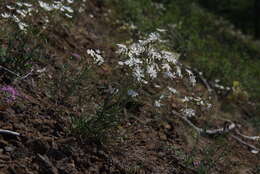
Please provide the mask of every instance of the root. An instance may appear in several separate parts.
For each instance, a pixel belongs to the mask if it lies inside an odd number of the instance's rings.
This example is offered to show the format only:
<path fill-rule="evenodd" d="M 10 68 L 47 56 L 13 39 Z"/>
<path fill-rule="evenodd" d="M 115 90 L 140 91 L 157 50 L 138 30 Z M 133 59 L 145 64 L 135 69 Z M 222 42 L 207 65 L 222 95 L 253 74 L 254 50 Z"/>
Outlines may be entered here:
<path fill-rule="evenodd" d="M 260 150 L 260 149 L 259 149 L 253 145 L 250 144 L 244 141 L 241 138 L 237 137 L 240 136 L 245 139 L 257 141 L 260 140 L 260 136 L 249 136 L 241 134 L 236 128 L 238 128 L 238 126 L 234 123 L 231 121 L 229 121 L 225 122 L 223 127 L 218 129 L 203 129 L 198 127 L 194 124 L 186 117 L 179 113 L 173 110 L 173 114 L 177 116 L 185 122 L 194 129 L 200 134 L 213 135 L 217 135 L 226 133 L 241 144 L 250 148 L 251 152 L 255 154 L 257 154 Z M 235 132 L 238 135 L 238 136 L 237 136 L 233 134 L 231 134 L 231 132 Z"/>

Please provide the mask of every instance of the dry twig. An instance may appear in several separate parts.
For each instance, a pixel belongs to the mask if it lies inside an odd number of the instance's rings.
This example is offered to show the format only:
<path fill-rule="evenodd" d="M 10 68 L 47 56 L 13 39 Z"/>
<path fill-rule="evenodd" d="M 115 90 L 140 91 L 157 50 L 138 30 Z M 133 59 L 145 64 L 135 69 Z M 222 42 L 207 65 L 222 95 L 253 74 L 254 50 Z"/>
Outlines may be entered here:
<path fill-rule="evenodd" d="M 0 65 L 0 69 L 2 69 L 16 76 L 17 76 L 18 79 L 23 80 L 29 76 L 31 75 L 34 70 L 33 68 L 30 72 L 23 76 L 21 76 L 13 71 L 5 67 Z"/>
<path fill-rule="evenodd" d="M 242 137 L 246 139 L 257 141 L 259 141 L 260 140 L 260 136 L 248 136 L 241 133 L 237 130 L 236 129 L 236 133 Z"/>
<path fill-rule="evenodd" d="M 7 134 L 16 136 L 20 136 L 20 133 L 8 130 L 0 129 L 0 134 Z"/>
<path fill-rule="evenodd" d="M 196 126 L 189 120 L 188 119 L 187 117 L 183 116 L 177 112 L 173 111 L 172 112 L 183 120 L 196 130 L 198 133 L 202 134 L 202 133 L 210 135 L 219 134 L 227 133 L 228 132 L 234 129 L 237 126 L 232 122 L 230 120 L 230 124 L 226 126 L 222 127 L 224 128 L 214 129 L 203 129 Z"/>
<path fill-rule="evenodd" d="M 239 143 L 244 145 L 250 148 L 252 153 L 257 154 L 260 150 L 260 149 L 259 149 L 252 145 L 247 143 L 238 137 L 232 134 L 230 136 L 239 142 Z"/>
<path fill-rule="evenodd" d="M 210 135 L 219 134 L 228 133 L 237 128 L 236 124 L 231 121 L 227 121 L 231 123 L 230 124 L 225 126 L 225 124 L 223 128 L 215 129 L 207 130 L 209 129 L 203 129 L 198 127 L 191 122 L 187 117 L 183 116 L 179 113 L 173 110 L 172 112 L 192 127 L 200 134 L 206 134 Z M 232 134 L 229 134 L 230 136 L 239 142 L 239 143 L 244 145 L 250 148 L 252 153 L 257 154 L 260 150 L 260 149 L 259 149 L 253 145 L 250 144 L 244 141 L 240 138 Z M 247 136 L 242 134 L 237 130 L 235 130 L 235 133 L 242 137 L 246 139 L 253 140 L 259 140 L 260 138 L 260 136 Z"/>

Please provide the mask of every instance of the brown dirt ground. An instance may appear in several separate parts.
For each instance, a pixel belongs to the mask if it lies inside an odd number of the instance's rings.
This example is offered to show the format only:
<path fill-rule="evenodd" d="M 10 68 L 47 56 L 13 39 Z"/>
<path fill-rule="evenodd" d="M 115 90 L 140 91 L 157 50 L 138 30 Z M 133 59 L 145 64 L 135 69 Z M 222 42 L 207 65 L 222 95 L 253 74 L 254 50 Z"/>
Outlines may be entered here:
<path fill-rule="evenodd" d="M 65 106 L 58 106 L 47 98 L 46 94 L 36 86 L 31 86 L 33 79 L 36 81 L 41 78 L 36 75 L 31 77 L 24 82 L 18 82 L 15 84 L 16 88 L 27 96 L 27 101 L 19 101 L 15 104 L 0 110 L 0 128 L 11 130 L 21 133 L 21 137 L 16 137 L 8 135 L 0 135 L 0 174 L 60 174 L 123 173 L 139 173 L 168 174 L 166 173 L 188 174 L 199 173 L 197 162 L 210 168 L 210 173 L 244 174 L 247 173 L 253 174 L 257 172 L 256 167 L 259 169 L 260 157 L 254 154 L 229 137 L 216 137 L 212 138 L 204 137 L 197 138 L 197 134 L 183 122 L 170 113 L 165 113 L 158 119 L 154 114 L 152 109 L 145 105 L 141 108 L 139 112 L 133 113 L 125 109 L 126 118 L 117 129 L 113 133 L 114 138 L 109 139 L 107 143 L 103 145 L 98 145 L 89 141 L 69 133 L 70 121 L 66 113 L 70 109 Z M 55 74 L 55 66 L 66 62 L 66 56 L 72 53 L 85 54 L 87 48 L 101 48 L 106 53 L 106 57 L 112 60 L 115 55 L 115 49 L 110 42 L 113 42 L 113 37 L 116 36 L 114 25 L 109 24 L 109 21 L 104 20 L 103 14 L 106 9 L 100 7 L 94 0 L 88 2 L 89 9 L 81 16 L 77 20 L 76 25 L 69 29 L 60 27 L 51 32 L 50 39 L 49 53 L 50 57 L 49 64 L 44 63 L 48 68 L 50 73 Z M 95 18 L 90 18 L 88 14 L 93 14 Z M 107 74 L 106 69 L 100 73 Z M 124 37 L 128 35 L 120 33 Z M 218 114 L 224 114 L 220 110 Z M 123 39 L 118 36 L 117 40 Z"/>

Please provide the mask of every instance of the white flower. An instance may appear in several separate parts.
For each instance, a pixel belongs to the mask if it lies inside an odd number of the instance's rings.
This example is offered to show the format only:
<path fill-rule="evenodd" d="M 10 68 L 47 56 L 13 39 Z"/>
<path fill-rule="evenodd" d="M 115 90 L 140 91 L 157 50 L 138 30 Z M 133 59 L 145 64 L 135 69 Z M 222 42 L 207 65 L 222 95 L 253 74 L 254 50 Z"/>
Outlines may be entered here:
<path fill-rule="evenodd" d="M 170 52 L 168 51 L 162 51 L 162 57 L 168 61 L 170 63 L 176 64 L 177 62 L 178 57 L 179 59 L 179 54 Z"/>
<path fill-rule="evenodd" d="M 165 29 L 161 29 L 157 28 L 156 30 L 160 32 L 166 32 L 166 30 Z"/>
<path fill-rule="evenodd" d="M 21 7 L 22 5 L 23 7 L 23 4 L 19 2 L 16 3 L 16 4 Z"/>
<path fill-rule="evenodd" d="M 186 109 L 182 109 L 181 111 L 183 115 L 190 118 L 191 117 L 195 116 L 196 115 L 195 110 L 194 110 L 190 108 L 184 108 Z"/>
<path fill-rule="evenodd" d="M 162 99 L 166 96 L 162 94 L 159 99 L 161 100 Z"/>
<path fill-rule="evenodd" d="M 16 23 L 20 23 L 20 19 L 15 15 L 12 16 L 12 17 Z"/>
<path fill-rule="evenodd" d="M 156 84 L 153 86 L 156 88 L 161 88 L 161 86 Z"/>
<path fill-rule="evenodd" d="M 139 94 L 135 91 L 131 89 L 129 90 L 127 91 L 129 92 L 127 92 L 129 96 L 133 97 L 137 97 Z"/>
<path fill-rule="evenodd" d="M 98 50 L 88 49 L 87 52 L 91 57 L 93 57 L 94 60 L 96 64 L 100 65 L 104 63 L 104 59 L 100 54 L 100 50 L 96 49 Z"/>
<path fill-rule="evenodd" d="M 74 12 L 72 8 L 67 6 L 63 6 L 62 9 L 64 9 L 70 13 L 73 13 Z"/>
<path fill-rule="evenodd" d="M 184 103 L 190 101 L 190 100 L 186 95 L 183 100 L 182 98 L 182 102 Z"/>
<path fill-rule="evenodd" d="M 211 103 L 207 103 L 207 109 L 209 109 L 213 106 L 212 105 Z"/>
<path fill-rule="evenodd" d="M 193 87 L 194 86 L 196 85 L 196 78 L 193 74 L 191 77 L 190 75 L 190 81 Z"/>
<path fill-rule="evenodd" d="M 224 86 L 217 84 L 214 85 L 214 86 L 219 89 L 224 90 L 226 88 Z"/>
<path fill-rule="evenodd" d="M 164 63 L 163 65 L 162 63 L 162 69 L 164 69 L 169 72 L 171 69 L 170 65 L 168 63 Z"/>
<path fill-rule="evenodd" d="M 103 64 L 104 60 L 102 56 L 101 55 L 97 55 L 93 58 L 97 58 L 95 60 L 96 64 L 100 65 Z"/>
<path fill-rule="evenodd" d="M 133 30 L 137 29 L 137 25 L 136 27 L 132 22 L 129 27 L 129 28 Z"/>
<path fill-rule="evenodd" d="M 96 53 L 95 52 L 93 49 L 88 49 L 87 52 L 87 54 L 92 55 L 90 56 L 94 57 Z"/>
<path fill-rule="evenodd" d="M 10 10 L 14 10 L 16 8 L 8 5 L 5 7 L 8 8 Z"/>
<path fill-rule="evenodd" d="M 151 42 L 155 41 L 160 40 L 160 34 L 155 32 L 150 34 L 149 35 L 149 36 L 147 40 L 149 40 Z"/>
<path fill-rule="evenodd" d="M 162 58 L 162 56 L 159 51 L 154 49 L 155 48 L 150 48 L 148 52 L 148 56 L 152 58 L 153 59 L 161 60 Z"/>
<path fill-rule="evenodd" d="M 177 90 L 171 87 L 168 87 L 169 91 L 173 93 L 174 94 L 178 93 L 177 92 Z"/>
<path fill-rule="evenodd" d="M 181 78 L 183 77 L 181 72 L 181 68 L 178 66 L 176 66 L 177 71 L 177 75 Z"/>
<path fill-rule="evenodd" d="M 65 9 L 63 9 L 63 6 L 61 2 L 56 1 L 55 0 L 53 5 L 52 3 L 52 9 L 50 10 L 54 10 L 55 9 L 56 10 L 65 11 Z"/>
<path fill-rule="evenodd" d="M 126 54 L 128 51 L 128 47 L 127 49 L 126 45 L 121 44 L 117 44 L 118 48 L 119 49 L 115 52 L 118 54 Z"/>
<path fill-rule="evenodd" d="M 11 16 L 11 14 L 5 13 L 4 13 L 0 15 L 4 18 L 10 18 Z"/>
<path fill-rule="evenodd" d="M 203 100 L 202 100 L 198 102 L 197 101 L 197 105 L 199 105 L 204 106 L 205 104 Z"/>
<path fill-rule="evenodd" d="M 23 3 L 24 6 L 28 7 L 32 7 L 32 4 L 27 3 Z"/>
<path fill-rule="evenodd" d="M 17 10 L 15 11 L 23 17 L 26 17 L 27 11 L 21 10 Z"/>
<path fill-rule="evenodd" d="M 39 2 L 40 8 L 41 6 L 44 10 L 48 11 L 51 11 L 53 8 L 50 4 L 40 1 Z"/>
<path fill-rule="evenodd" d="M 122 61 L 118 61 L 118 64 L 122 66 L 124 65 L 124 62 Z"/>
<path fill-rule="evenodd" d="M 161 107 L 162 105 L 159 100 L 156 100 L 154 104 L 156 107 Z"/>
<path fill-rule="evenodd" d="M 28 25 L 22 22 L 19 22 L 18 25 L 20 29 L 21 30 L 26 31 L 26 27 L 28 27 Z"/>
<path fill-rule="evenodd" d="M 69 17 L 67 18 L 72 18 L 73 16 L 69 14 L 65 13 L 65 16 Z"/>
<path fill-rule="evenodd" d="M 74 0 L 68 0 L 66 1 L 70 4 L 74 2 Z"/>
<path fill-rule="evenodd" d="M 185 70 L 188 74 L 189 76 L 193 76 L 192 70 L 191 72 L 189 69 L 185 69 Z"/>
<path fill-rule="evenodd" d="M 133 57 L 129 59 L 124 62 L 124 64 L 130 66 L 128 67 L 137 66 L 139 64 L 140 64 L 144 63 L 139 59 Z"/>
<path fill-rule="evenodd" d="M 133 74 L 136 79 L 140 82 L 142 81 L 144 77 L 144 73 L 140 66 L 136 66 L 133 70 Z"/>
<path fill-rule="evenodd" d="M 78 13 L 82 13 L 84 10 L 83 6 L 82 8 L 81 6 L 78 11 L 80 12 Z"/>
<path fill-rule="evenodd" d="M 154 65 L 148 65 L 147 68 L 147 72 L 153 80 L 155 78 L 157 77 L 157 72 Z"/>
<path fill-rule="evenodd" d="M 137 43 L 133 43 L 135 44 L 130 45 L 130 49 L 131 53 L 137 56 L 138 56 L 144 52 L 145 50 L 145 48 L 139 44 Z"/>
<path fill-rule="evenodd" d="M 176 78 L 175 74 L 169 71 L 165 72 L 164 73 L 164 77 L 172 79 Z"/>

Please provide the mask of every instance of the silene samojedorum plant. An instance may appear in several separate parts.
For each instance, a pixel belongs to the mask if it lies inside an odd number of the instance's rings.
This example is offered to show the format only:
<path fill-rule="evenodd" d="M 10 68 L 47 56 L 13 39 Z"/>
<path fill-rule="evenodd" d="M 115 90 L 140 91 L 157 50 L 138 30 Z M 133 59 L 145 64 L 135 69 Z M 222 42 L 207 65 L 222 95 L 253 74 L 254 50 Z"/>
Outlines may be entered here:
<path fill-rule="evenodd" d="M 123 74 L 120 75 L 120 84 L 115 87 L 108 87 L 106 96 L 102 104 L 97 104 L 95 114 L 86 115 L 79 118 L 73 117 L 73 131 L 82 135 L 93 138 L 99 141 L 103 139 L 105 134 L 109 132 L 110 129 L 117 125 L 120 119 L 119 116 L 122 109 L 127 102 L 134 99 L 136 101 L 140 99 L 144 94 L 143 86 L 154 86 L 162 91 L 161 93 L 155 95 L 155 99 L 153 105 L 158 108 L 162 107 L 164 105 L 163 100 L 174 95 L 181 97 L 180 93 L 173 85 L 177 83 L 179 80 L 187 77 L 191 86 L 196 86 L 196 79 L 194 74 L 190 70 L 183 68 L 179 62 L 180 54 L 163 49 L 163 45 L 166 41 L 161 39 L 160 32 L 166 32 L 163 30 L 158 30 L 158 32 L 151 33 L 145 38 L 129 45 L 117 44 L 118 48 L 117 53 L 119 56 L 119 60 L 115 66 L 115 69 L 122 69 Z M 95 49 L 88 49 L 87 52 L 93 59 L 93 65 L 102 66 L 106 61 L 102 55 L 102 51 Z M 188 97 L 184 96 L 182 99 L 184 103 L 193 102 L 200 106 L 207 106 L 206 101 L 205 103 L 201 97 Z M 180 111 L 185 115 L 192 118 L 196 114 L 194 109 L 190 108 L 187 106 Z"/>
<path fill-rule="evenodd" d="M 82 137 L 85 137 L 98 144 L 102 144 L 107 138 L 107 136 L 110 130 L 118 125 L 119 121 L 118 115 L 121 111 L 122 106 L 125 99 L 121 94 L 121 90 L 111 87 L 107 89 L 103 89 L 105 93 L 102 100 L 93 99 L 92 97 L 88 97 L 84 99 L 79 99 L 78 106 L 82 111 L 79 116 L 72 116 L 72 133 L 76 134 Z M 83 80 L 90 80 L 90 87 L 94 80 L 96 82 L 97 75 L 95 72 L 95 68 L 99 68 L 105 61 L 102 55 L 102 52 L 98 49 L 88 49 L 86 53 L 93 58 L 92 61 L 84 75 L 84 72 L 82 75 L 87 78 Z M 85 106 L 84 106 L 86 102 L 91 102 L 93 112 L 88 112 L 84 111 Z M 95 85 L 93 88 L 90 88 L 84 93 L 88 94 L 90 90 L 94 93 L 98 93 Z M 75 78 L 76 79 L 72 81 L 82 80 L 81 75 Z M 81 91 L 75 85 L 71 85 L 74 86 L 74 90 Z M 78 82 L 74 83 L 78 85 Z"/>
<path fill-rule="evenodd" d="M 184 66 L 179 62 L 180 54 L 172 51 L 168 51 L 166 44 L 168 41 L 162 39 L 162 35 L 167 34 L 167 31 L 163 29 L 157 29 L 157 31 L 149 34 L 148 36 L 143 39 L 133 43 L 127 45 L 123 44 L 117 44 L 118 48 L 117 53 L 120 57 L 118 63 L 123 69 L 127 69 L 130 76 L 132 76 L 132 84 L 137 84 L 137 88 L 128 90 L 128 95 L 134 98 L 137 97 L 141 97 L 141 94 L 144 95 L 144 91 L 141 92 L 142 86 L 154 86 L 161 91 L 154 96 L 150 96 L 154 102 L 153 104 L 157 109 L 165 105 L 165 101 L 173 96 L 175 98 L 179 98 L 186 106 L 179 111 L 185 116 L 188 117 L 192 117 L 196 116 L 196 109 L 193 107 L 203 107 L 208 110 L 211 108 L 211 104 L 201 97 L 197 96 L 188 96 L 184 95 L 176 89 L 178 83 L 182 81 L 183 82 L 184 78 L 188 79 L 188 82 L 191 87 L 196 87 L 196 78 L 191 70 Z"/>
<path fill-rule="evenodd" d="M 8 19 L 16 23 L 19 29 L 24 32 L 27 32 L 30 25 L 27 21 L 26 18 L 28 18 L 28 16 L 39 15 L 38 13 L 41 13 L 41 11 L 44 11 L 49 13 L 53 11 L 57 11 L 59 12 L 68 18 L 73 18 L 73 15 L 74 11 L 72 7 L 70 5 L 74 3 L 74 0 L 68 0 L 66 1 L 55 1 L 51 3 L 47 3 L 43 1 L 38 1 L 33 3 L 23 2 L 19 2 L 13 3 L 9 5 L 6 5 L 6 8 L 11 11 L 9 12 L 11 13 L 7 12 L 0 13 L 0 17 L 5 18 L 3 19 Z M 45 23 L 46 24 L 50 22 L 49 21 L 48 16 L 44 16 L 44 22 L 43 20 L 44 25 L 42 26 L 44 30 L 46 27 Z M 14 14 L 13 11 L 17 11 Z"/>
<path fill-rule="evenodd" d="M 166 41 L 161 40 L 160 35 L 157 31 L 148 35 L 148 37 L 143 40 L 140 40 L 127 46 L 123 44 L 117 44 L 118 48 L 117 52 L 120 56 L 121 60 L 117 63 L 124 68 L 128 69 L 132 77 L 132 83 L 136 83 L 140 87 L 143 85 L 150 85 L 150 83 L 154 82 L 158 79 L 163 76 L 165 78 L 172 79 L 182 77 L 181 70 L 177 64 L 179 56 L 179 54 L 159 49 L 159 45 Z M 138 92 L 133 89 L 128 89 L 128 95 L 135 97 L 140 96 Z M 160 107 L 161 105 L 160 101 L 165 97 L 161 95 L 158 100 L 155 101 L 155 106 Z M 158 83 L 157 87 L 161 87 Z"/>

